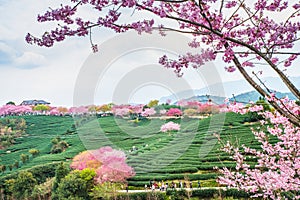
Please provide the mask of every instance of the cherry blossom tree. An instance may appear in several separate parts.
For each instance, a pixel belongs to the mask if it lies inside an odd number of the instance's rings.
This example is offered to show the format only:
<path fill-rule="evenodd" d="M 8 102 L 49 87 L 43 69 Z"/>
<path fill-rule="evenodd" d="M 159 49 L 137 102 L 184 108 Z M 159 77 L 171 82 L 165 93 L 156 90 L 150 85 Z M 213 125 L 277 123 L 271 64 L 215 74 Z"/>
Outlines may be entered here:
<path fill-rule="evenodd" d="M 179 131 L 180 129 L 180 125 L 171 121 L 167 123 L 162 125 L 160 129 L 160 131 L 166 133 L 164 132 Z"/>
<path fill-rule="evenodd" d="M 8 105 L 5 105 L 1 107 L 0 108 L 0 116 L 13 115 L 21 115 L 28 114 L 33 112 L 31 107 L 29 106 L 22 105 L 18 106 L 19 105 L 6 104 Z"/>
<path fill-rule="evenodd" d="M 95 150 L 85 151 L 75 156 L 71 164 L 71 168 L 81 170 L 88 168 L 95 169 L 97 174 L 95 178 L 96 181 L 101 184 L 105 182 L 116 183 L 125 182 L 129 178 L 135 175 L 134 169 L 126 164 L 126 156 L 124 152 L 119 150 L 116 150 L 108 146 Z"/>
<path fill-rule="evenodd" d="M 84 151 L 74 157 L 70 166 L 73 169 L 84 170 L 82 169 L 88 168 L 97 169 L 102 164 L 98 157 L 95 155 L 94 151 Z"/>
<path fill-rule="evenodd" d="M 261 145 L 261 149 L 256 149 L 243 145 L 238 145 L 228 141 L 222 141 L 221 136 L 217 136 L 223 147 L 222 150 L 230 154 L 236 163 L 235 169 L 230 169 L 225 167 L 218 170 L 223 175 L 218 178 L 218 183 L 237 189 L 252 193 L 254 197 L 260 197 L 274 199 L 284 199 L 286 194 L 292 199 L 299 199 L 300 181 L 300 128 L 295 126 L 289 121 L 287 117 L 282 116 L 279 112 L 263 111 L 263 105 L 254 105 L 247 108 L 239 104 L 230 104 L 226 111 L 230 111 L 242 114 L 250 112 L 257 112 L 264 117 L 255 128 L 251 128 L 255 137 Z M 284 106 L 296 115 L 299 115 L 300 109 L 295 103 L 286 98 L 279 100 L 284 102 Z M 250 157 L 258 162 L 256 165 L 251 167 L 249 161 Z M 278 101 L 275 97 L 271 97 L 270 101 Z"/>
<path fill-rule="evenodd" d="M 177 117 L 182 115 L 183 114 L 181 110 L 177 108 L 170 108 L 166 113 L 167 116 L 177 116 Z"/>
<path fill-rule="evenodd" d="M 154 108 L 147 108 L 140 114 L 144 117 L 147 117 L 152 116 L 156 114 L 156 112 Z"/>
<path fill-rule="evenodd" d="M 81 37 L 90 36 L 92 28 L 107 28 L 119 33 L 134 29 L 139 33 L 150 33 L 157 30 L 163 37 L 169 31 L 175 31 L 192 36 L 189 47 L 203 49 L 194 54 L 188 52 L 174 60 L 165 55 L 159 59 L 159 63 L 168 68 L 173 69 L 178 76 L 183 76 L 183 69 L 188 67 L 199 68 L 206 62 L 221 57 L 224 63 L 225 70 L 229 72 L 239 71 L 245 79 L 254 88 L 275 108 L 275 112 L 263 112 L 262 130 L 253 130 L 257 140 L 261 142 L 262 150 L 257 150 L 227 145 L 228 152 L 233 153 L 233 157 L 237 162 L 236 170 L 223 169 L 224 178 L 220 178 L 220 182 L 226 185 L 253 192 L 260 196 L 274 198 L 281 198 L 282 192 L 290 192 L 298 198 L 295 191 L 299 191 L 299 131 L 300 123 L 299 106 L 293 102 L 277 98 L 275 93 L 269 89 L 269 85 L 261 81 L 260 74 L 265 72 L 255 67 L 260 66 L 273 70 L 299 101 L 300 95 L 299 90 L 288 77 L 286 69 L 297 66 L 299 38 L 300 26 L 299 18 L 300 14 L 300 2 L 295 0 L 241 0 L 237 1 L 209 0 L 190 1 L 186 0 L 146 0 L 142 1 L 130 0 L 97 0 L 70 0 L 69 4 L 54 8 L 38 16 L 38 22 L 56 21 L 59 25 L 51 30 L 46 31 L 41 37 L 36 37 L 31 34 L 26 34 L 26 40 L 29 44 L 50 47 L 56 42 L 60 42 L 69 37 L 77 36 Z M 95 20 L 88 19 L 81 16 L 79 11 L 81 7 L 94 9 L 99 13 Z M 258 164 L 254 170 L 245 163 L 245 152 L 256 156 Z M 127 16 L 128 11 L 134 14 L 138 13 L 142 16 L 151 16 L 147 19 L 131 20 Z M 235 104 L 232 110 L 243 113 L 249 111 L 243 105 Z M 271 144 L 268 139 L 270 135 L 278 138 L 278 142 Z M 97 51 L 97 45 L 92 44 L 93 51 Z M 255 106 L 252 110 L 258 112 L 259 107 Z M 142 15 L 147 12 L 151 15 Z M 177 23 L 166 23 L 168 21 Z"/>
<path fill-rule="evenodd" d="M 162 65 L 168 68 L 174 69 L 178 76 L 182 76 L 182 69 L 188 67 L 198 68 L 208 61 L 215 60 L 218 55 L 222 56 L 226 71 L 231 72 L 238 70 L 251 85 L 264 97 L 270 97 L 272 91 L 259 81 L 255 81 L 248 70 L 261 64 L 277 73 L 283 82 L 296 97 L 300 100 L 300 93 L 298 89 L 289 79 L 284 69 L 292 66 L 300 53 L 296 49 L 299 40 L 300 22 L 299 24 L 300 3 L 296 1 L 272 0 L 237 1 L 211 0 L 192 1 L 186 0 L 147 0 L 143 1 L 129 0 L 101 0 L 97 1 L 79 0 L 70 0 L 70 2 L 57 8 L 52 8 L 36 18 L 40 22 L 57 21 L 58 25 L 51 30 L 46 31 L 41 37 L 36 37 L 29 33 L 26 36 L 26 41 L 30 44 L 36 44 L 40 46 L 51 47 L 56 42 L 60 42 L 69 37 L 77 36 L 81 37 L 90 36 L 92 28 L 107 28 L 119 33 L 134 29 L 139 33 L 150 33 L 155 30 L 159 31 L 163 37 L 169 31 L 175 31 L 193 36 L 188 46 L 202 49 L 199 53 L 193 54 L 188 52 L 184 55 L 180 55 L 176 61 L 171 59 L 165 54 L 158 60 Z M 281 114 L 286 117 L 295 125 L 300 125 L 299 116 L 295 115 L 282 106 L 280 101 L 271 101 L 272 106 Z M 90 8 L 99 12 L 97 17 L 89 19 L 80 15 L 80 7 Z M 149 18 L 136 21 L 129 18 L 127 14 L 131 9 L 133 14 L 149 13 Z M 98 46 L 92 43 L 92 49 L 97 52 Z M 169 20 L 177 23 L 165 23 Z"/>

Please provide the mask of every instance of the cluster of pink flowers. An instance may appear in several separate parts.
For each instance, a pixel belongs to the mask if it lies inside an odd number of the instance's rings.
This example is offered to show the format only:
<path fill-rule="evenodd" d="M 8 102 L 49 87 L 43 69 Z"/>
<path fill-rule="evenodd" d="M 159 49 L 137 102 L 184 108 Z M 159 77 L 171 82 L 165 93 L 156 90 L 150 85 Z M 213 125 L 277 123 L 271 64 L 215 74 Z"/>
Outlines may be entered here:
<path fill-rule="evenodd" d="M 195 114 L 207 114 L 218 113 L 222 111 L 224 112 L 227 110 L 229 111 L 229 109 L 227 109 L 227 105 L 226 104 L 218 105 L 215 104 L 211 102 L 202 103 L 198 101 L 190 101 L 182 100 L 177 103 L 178 107 L 179 106 L 183 109 L 193 109 L 195 110 Z"/>
<path fill-rule="evenodd" d="M 30 106 L 26 106 L 20 105 L 21 106 L 12 105 L 8 104 L 10 105 L 5 105 L 1 107 L 0 108 L 0 116 L 13 115 L 22 115 L 26 114 L 31 113 L 33 112 L 31 107 Z"/>
<path fill-rule="evenodd" d="M 134 169 L 126 164 L 126 156 L 124 152 L 119 150 L 115 150 L 108 146 L 95 150 L 91 150 L 83 152 L 74 157 L 72 162 L 70 166 L 73 169 L 84 170 L 82 169 L 88 168 L 95 169 L 97 175 L 96 175 L 95 179 L 98 183 L 111 182 L 125 182 L 129 178 L 135 175 Z"/>
<path fill-rule="evenodd" d="M 161 126 L 160 131 L 163 132 L 178 131 L 180 130 L 180 125 L 171 121 Z"/>
<path fill-rule="evenodd" d="M 36 106 L 14 105 L 5 105 L 0 108 L 0 116 L 15 115 L 37 114 L 54 115 L 80 115 L 90 113 L 98 113 L 109 112 L 116 116 L 123 117 L 131 115 L 131 114 L 139 116 L 148 117 L 157 115 L 164 116 L 162 115 L 178 117 L 183 115 L 182 109 L 176 108 L 171 108 L 167 110 L 162 109 L 156 112 L 155 108 L 145 108 L 145 104 L 133 105 L 116 105 L 110 106 L 107 104 L 103 105 L 99 106 L 94 105 L 84 106 L 65 108 L 67 107 L 53 107 L 49 106 L 45 107 L 45 110 L 35 110 L 34 107 Z M 214 113 L 218 113 L 222 107 L 223 112 L 231 110 L 228 108 L 223 108 L 223 105 L 219 106 L 208 103 L 202 104 L 196 101 L 183 101 L 178 101 L 178 105 L 184 110 L 190 108 L 196 109 L 196 114 Z"/>
<path fill-rule="evenodd" d="M 243 114 L 249 112 L 257 112 L 265 118 L 260 121 L 260 126 L 252 129 L 252 131 L 255 137 L 261 144 L 261 150 L 247 147 L 245 145 L 239 146 L 235 146 L 228 141 L 223 146 L 224 151 L 232 155 L 233 158 L 236 162 L 236 167 L 234 171 L 225 167 L 218 170 L 224 175 L 218 178 L 218 182 L 227 186 L 253 193 L 255 197 L 259 197 L 275 199 L 283 199 L 282 192 L 291 192 L 291 194 L 300 190 L 300 128 L 292 124 L 287 118 L 282 116 L 276 111 L 272 112 L 263 110 L 260 106 L 256 106 L 245 108 L 238 104 L 232 104 L 228 109 L 234 112 Z M 290 101 L 286 98 L 279 100 L 272 97 L 269 100 L 279 101 L 285 104 L 281 106 L 286 107 L 292 113 L 299 116 L 299 106 L 294 101 Z M 257 164 L 253 170 L 247 162 L 248 155 L 257 158 Z M 271 142 L 270 137 L 276 138 L 278 142 Z M 299 199 L 300 197 L 295 194 L 292 198 Z"/>
<path fill-rule="evenodd" d="M 155 115 L 156 113 L 155 109 L 153 108 L 146 108 L 141 114 L 141 116 L 145 117 L 149 117 Z"/>
<path fill-rule="evenodd" d="M 143 112 L 144 105 L 142 104 L 138 104 L 140 105 L 114 105 L 112 108 L 112 113 L 116 116 L 125 117 L 123 116 L 128 116 L 130 114 L 139 114 Z"/>
<path fill-rule="evenodd" d="M 197 68 L 205 63 L 216 58 L 216 52 L 222 52 L 223 56 L 223 61 L 228 65 L 224 68 L 230 72 L 236 71 L 233 61 L 236 54 L 241 61 L 243 67 L 253 67 L 255 63 L 248 60 L 255 59 L 258 61 L 264 61 L 274 68 L 272 61 L 282 59 L 276 63 L 281 63 L 288 68 L 297 57 L 296 53 L 278 57 L 275 53 L 281 50 L 285 50 L 293 48 L 300 30 L 300 23 L 295 19 L 299 16 L 300 4 L 296 2 L 290 3 L 280 0 L 257 0 L 246 6 L 244 2 L 229 1 L 222 3 L 212 0 L 205 1 L 200 4 L 188 1 L 178 2 L 162 2 L 156 3 L 152 0 L 148 0 L 140 2 L 133 0 L 109 1 L 105 0 L 93 1 L 83 1 L 71 0 L 70 5 L 63 5 L 56 9 L 51 9 L 43 14 L 38 16 L 37 20 L 43 23 L 51 21 L 57 21 L 59 25 L 51 31 L 48 31 L 39 38 L 27 33 L 26 41 L 31 44 L 35 44 L 48 47 L 69 37 L 76 36 L 88 36 L 90 28 L 97 27 L 105 27 L 113 30 L 118 33 L 127 31 L 133 29 L 140 33 L 151 33 L 153 29 L 157 29 L 165 35 L 164 31 L 170 29 L 187 32 L 195 36 L 189 44 L 192 48 L 199 48 L 201 42 L 206 46 L 212 46 L 215 48 L 209 49 L 203 49 L 201 53 L 197 54 L 188 53 L 185 55 L 180 55 L 177 60 L 171 60 L 166 56 L 162 56 L 159 61 L 164 66 L 168 68 L 173 68 L 176 73 L 180 76 L 182 75 L 181 68 L 191 67 Z M 136 21 L 124 23 L 124 15 L 123 11 L 131 9 L 135 12 L 147 12 L 152 14 L 153 18 L 158 17 L 176 21 L 178 26 L 156 24 L 153 19 L 144 19 Z M 86 20 L 78 14 L 81 6 L 97 10 L 101 13 L 97 19 L 93 22 Z M 276 18 L 277 12 L 287 12 L 286 21 L 282 22 Z M 263 52 L 267 49 L 266 56 L 257 52 Z M 234 52 L 243 49 L 241 53 Z M 254 51 L 256 55 L 252 54 Z"/>
<path fill-rule="evenodd" d="M 182 116 L 183 113 L 182 112 L 179 108 L 170 108 L 166 113 L 167 116 L 174 116 L 179 117 L 177 116 Z"/>

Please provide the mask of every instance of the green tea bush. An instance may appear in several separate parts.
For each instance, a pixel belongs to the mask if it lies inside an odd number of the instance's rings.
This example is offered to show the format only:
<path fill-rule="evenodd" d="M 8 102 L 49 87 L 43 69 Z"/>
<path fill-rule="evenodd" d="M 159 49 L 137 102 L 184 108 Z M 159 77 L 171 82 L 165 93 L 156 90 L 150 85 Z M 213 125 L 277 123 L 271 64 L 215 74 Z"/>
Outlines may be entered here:
<path fill-rule="evenodd" d="M 167 199 L 166 195 L 165 193 L 155 192 L 142 192 L 138 193 L 131 193 L 121 194 L 111 198 L 113 200 L 143 200 L 150 199 L 163 200 Z"/>

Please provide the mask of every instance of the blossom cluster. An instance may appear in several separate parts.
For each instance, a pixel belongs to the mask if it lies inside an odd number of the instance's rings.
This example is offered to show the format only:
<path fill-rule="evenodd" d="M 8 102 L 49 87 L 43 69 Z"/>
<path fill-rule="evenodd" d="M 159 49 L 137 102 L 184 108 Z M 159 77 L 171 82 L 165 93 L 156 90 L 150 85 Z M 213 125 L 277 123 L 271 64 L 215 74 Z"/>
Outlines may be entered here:
<path fill-rule="evenodd" d="M 244 145 L 236 146 L 227 141 L 223 146 L 223 150 L 228 153 L 231 154 L 236 163 L 236 168 L 233 170 L 225 167 L 218 170 L 223 174 L 218 179 L 218 183 L 237 189 L 252 193 L 254 197 L 260 197 L 274 199 L 280 199 L 284 198 L 282 192 L 289 192 L 295 200 L 300 198 L 296 193 L 300 188 L 300 128 L 291 123 L 288 118 L 284 117 L 278 111 L 264 111 L 260 106 L 248 107 L 247 108 L 243 107 L 239 104 L 234 104 L 229 106 L 229 110 L 237 113 L 244 114 L 248 112 L 258 112 L 264 119 L 259 121 L 259 125 L 252 129 L 252 131 L 257 141 L 261 144 L 259 149 L 250 148 Z M 300 107 L 293 101 L 290 101 L 286 98 L 278 100 L 270 96 L 270 100 L 283 102 L 290 112 L 298 116 Z M 248 162 L 246 158 L 250 156 L 258 160 L 253 169 Z M 275 142 L 269 138 L 276 138 Z"/>
<path fill-rule="evenodd" d="M 98 183 L 111 182 L 123 182 L 127 179 L 135 175 L 134 169 L 126 164 L 126 156 L 124 152 L 119 150 L 116 150 L 108 146 L 95 150 L 85 151 L 75 156 L 70 166 L 73 169 L 84 170 L 82 169 L 90 168 L 95 170 L 97 175 L 96 175 L 95 179 Z"/>
<path fill-rule="evenodd" d="M 178 131 L 180 130 L 180 125 L 171 121 L 161 126 L 160 131 L 163 132 Z"/>
<path fill-rule="evenodd" d="M 78 36 L 83 37 L 88 35 L 90 28 L 103 27 L 111 29 L 118 33 L 127 31 L 133 29 L 140 33 L 151 33 L 154 29 L 158 29 L 161 34 L 165 36 L 167 30 L 172 30 L 189 33 L 193 36 L 192 40 L 187 44 L 193 48 L 206 47 L 210 48 L 204 49 L 198 54 L 188 53 L 184 55 L 179 55 L 177 60 L 168 59 L 166 55 L 161 57 L 159 62 L 166 67 L 171 68 L 180 76 L 182 75 L 182 68 L 190 67 L 198 68 L 206 62 L 216 59 L 216 53 L 222 53 L 223 60 L 226 64 L 225 69 L 229 72 L 235 71 L 236 67 L 233 61 L 236 56 L 240 59 L 243 67 L 254 67 L 255 61 L 264 62 L 275 68 L 274 64 L 281 64 L 286 67 L 290 67 L 297 57 L 297 54 L 287 53 L 278 56 L 277 52 L 287 52 L 286 50 L 292 49 L 297 41 L 300 29 L 300 23 L 297 19 L 300 15 L 300 4 L 296 2 L 289 2 L 281 0 L 256 0 L 251 3 L 232 1 L 214 1 L 210 0 L 198 2 L 188 1 L 155 2 L 152 0 L 139 1 L 131 0 L 113 0 L 85 1 L 70 0 L 70 4 L 62 5 L 55 9 L 52 8 L 43 14 L 38 15 L 37 20 L 42 23 L 53 21 L 57 21 L 58 25 L 53 30 L 47 31 L 39 38 L 28 33 L 26 37 L 26 41 L 31 44 L 49 47 L 56 43 L 64 40 L 68 37 Z M 82 6 L 98 11 L 100 13 L 94 17 L 97 18 L 89 20 L 79 14 Z M 142 19 L 138 21 L 133 20 L 131 22 L 126 15 L 131 8 L 133 13 L 137 13 L 142 16 L 147 12 L 152 14 L 151 19 Z M 177 23 L 162 24 L 153 20 L 158 18 L 168 19 Z M 280 12 L 285 12 L 286 18 L 278 20 L 277 15 Z M 95 46 L 93 43 L 92 47 L 95 51 Z"/>

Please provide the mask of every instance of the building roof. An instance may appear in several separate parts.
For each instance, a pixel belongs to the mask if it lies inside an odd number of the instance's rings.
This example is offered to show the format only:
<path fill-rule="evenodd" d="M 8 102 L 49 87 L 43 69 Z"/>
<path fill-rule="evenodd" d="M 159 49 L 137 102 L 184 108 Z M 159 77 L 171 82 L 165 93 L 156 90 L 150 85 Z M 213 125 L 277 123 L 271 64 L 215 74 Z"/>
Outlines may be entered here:
<path fill-rule="evenodd" d="M 43 105 L 48 104 L 46 105 L 50 104 L 50 103 L 43 100 L 25 100 L 20 104 L 23 105 L 34 105 L 45 104 Z"/>

